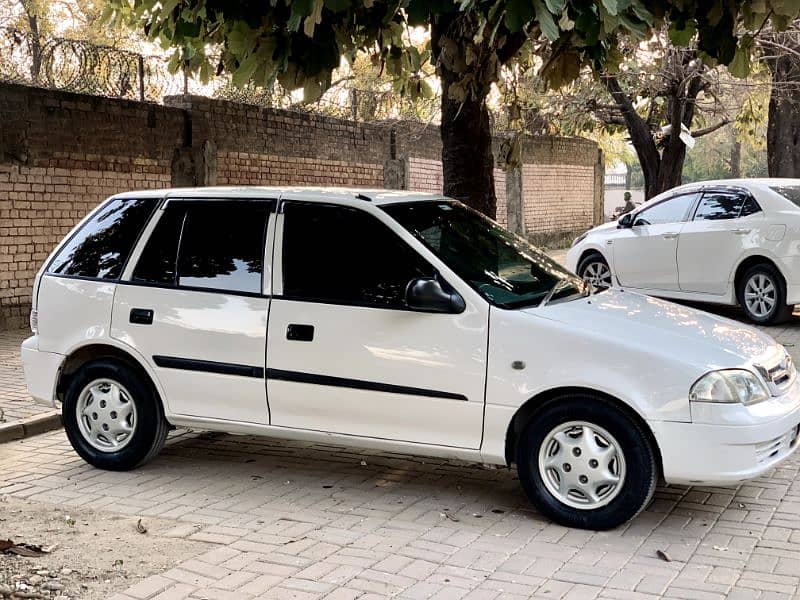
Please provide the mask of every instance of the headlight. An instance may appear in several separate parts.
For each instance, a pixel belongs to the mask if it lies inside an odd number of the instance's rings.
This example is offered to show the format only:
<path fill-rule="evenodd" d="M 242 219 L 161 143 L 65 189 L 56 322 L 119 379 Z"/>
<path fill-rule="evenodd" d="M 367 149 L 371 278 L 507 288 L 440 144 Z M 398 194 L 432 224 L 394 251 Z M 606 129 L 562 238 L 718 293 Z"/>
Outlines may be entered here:
<path fill-rule="evenodd" d="M 587 232 L 580 235 L 576 238 L 574 240 L 572 243 L 572 247 L 573 247 L 578 244 L 582 241 L 587 237 L 589 232 Z"/>
<path fill-rule="evenodd" d="M 690 390 L 689 399 L 694 402 L 733 403 L 740 403 L 744 405 L 751 405 L 768 399 L 770 395 L 763 383 L 750 371 L 742 369 L 729 369 L 709 372 L 694 383 Z"/>

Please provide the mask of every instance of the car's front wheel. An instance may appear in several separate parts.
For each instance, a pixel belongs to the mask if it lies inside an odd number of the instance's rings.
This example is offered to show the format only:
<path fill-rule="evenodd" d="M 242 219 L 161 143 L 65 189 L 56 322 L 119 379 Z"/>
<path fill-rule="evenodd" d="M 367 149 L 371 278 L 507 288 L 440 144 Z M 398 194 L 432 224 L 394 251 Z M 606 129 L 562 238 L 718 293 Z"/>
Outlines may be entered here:
<path fill-rule="evenodd" d="M 151 382 L 144 376 L 121 361 L 106 359 L 100 359 L 85 364 L 73 375 L 65 393 L 62 411 L 65 430 L 72 446 L 87 463 L 99 468 L 111 470 L 129 470 L 141 465 L 153 458 L 163 447 L 169 427 L 164 417 L 161 402 Z"/>
<path fill-rule="evenodd" d="M 553 400 L 537 413 L 521 434 L 517 447 L 517 466 L 522 486 L 533 503 L 545 516 L 564 526 L 600 530 L 607 530 L 625 523 L 647 507 L 654 493 L 658 472 L 654 450 L 647 436 L 638 423 L 613 404 L 601 398 L 579 395 L 567 395 Z"/>
<path fill-rule="evenodd" d="M 606 289 L 612 286 L 612 276 L 610 268 L 604 257 L 598 253 L 592 253 L 581 260 L 577 269 L 577 273 L 583 280 L 591 285 L 596 289 L 601 290 Z"/>
<path fill-rule="evenodd" d="M 786 304 L 786 287 L 782 276 L 775 267 L 767 263 L 761 263 L 750 267 L 739 280 L 737 288 L 737 298 L 748 319 L 755 323 L 767 325 L 780 323 L 789 319 L 795 306 Z"/>

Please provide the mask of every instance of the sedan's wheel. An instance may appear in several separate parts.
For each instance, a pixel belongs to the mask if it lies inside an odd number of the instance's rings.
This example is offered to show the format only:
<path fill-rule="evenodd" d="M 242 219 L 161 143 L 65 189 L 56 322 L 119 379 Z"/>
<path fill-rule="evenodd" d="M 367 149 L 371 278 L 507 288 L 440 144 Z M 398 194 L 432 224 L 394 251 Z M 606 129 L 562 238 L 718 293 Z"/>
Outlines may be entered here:
<path fill-rule="evenodd" d="M 647 506 L 653 495 L 657 478 L 657 466 L 652 444 L 638 422 L 613 404 L 599 397 L 568 395 L 552 400 L 534 416 L 521 434 L 517 447 L 517 465 L 521 482 L 531 500 L 543 514 L 562 525 L 600 530 L 616 527 L 631 519 Z"/>
<path fill-rule="evenodd" d="M 161 402 L 152 384 L 146 376 L 119 361 L 108 359 L 91 361 L 79 369 L 71 378 L 65 394 L 62 413 L 67 436 L 74 449 L 85 461 L 96 467 L 113 470 L 128 470 L 143 464 L 154 457 L 164 445 L 169 426 L 164 418 Z"/>
<path fill-rule="evenodd" d="M 740 280 L 737 291 L 737 295 L 739 302 L 750 321 L 761 324 L 770 324 L 779 323 L 786 320 L 790 317 L 794 307 L 786 304 L 786 291 L 783 279 L 778 271 L 772 265 L 766 263 L 756 265 L 748 269 Z"/>
<path fill-rule="evenodd" d="M 578 267 L 578 274 L 583 280 L 591 285 L 596 289 L 606 289 L 612 286 L 612 274 L 607 262 L 600 254 L 592 254 L 582 260 Z"/>

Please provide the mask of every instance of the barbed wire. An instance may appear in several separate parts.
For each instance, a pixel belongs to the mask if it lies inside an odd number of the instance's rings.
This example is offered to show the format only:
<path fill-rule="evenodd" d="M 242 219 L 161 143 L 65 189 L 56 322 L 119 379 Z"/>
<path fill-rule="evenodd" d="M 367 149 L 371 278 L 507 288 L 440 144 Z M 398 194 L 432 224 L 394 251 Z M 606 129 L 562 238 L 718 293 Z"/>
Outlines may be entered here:
<path fill-rule="evenodd" d="M 87 41 L 35 35 L 15 28 L 0 28 L 0 81 L 107 97 L 162 103 L 166 97 L 189 94 L 265 107 L 270 107 L 330 115 L 348 119 L 375 122 L 390 120 L 409 120 L 427 124 L 439 122 L 439 97 L 415 101 L 394 93 L 389 83 L 370 90 L 358 89 L 349 77 L 339 81 L 314 102 L 303 102 L 302 96 L 285 90 L 277 83 L 270 88 L 247 85 L 240 87 L 232 85 L 230 76 L 223 74 L 205 82 L 183 73 L 170 73 L 166 57 L 138 53 L 95 44 Z"/>

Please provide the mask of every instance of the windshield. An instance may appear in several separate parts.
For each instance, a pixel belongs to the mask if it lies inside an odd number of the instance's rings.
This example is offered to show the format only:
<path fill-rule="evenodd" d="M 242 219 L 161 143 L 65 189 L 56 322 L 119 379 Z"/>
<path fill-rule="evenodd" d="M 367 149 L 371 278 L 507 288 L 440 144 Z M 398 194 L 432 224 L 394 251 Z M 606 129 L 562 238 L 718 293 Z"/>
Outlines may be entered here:
<path fill-rule="evenodd" d="M 394 204 L 381 207 L 391 216 L 423 243 L 466 282 L 491 303 L 502 308 L 514 308 L 558 301 L 588 295 L 588 285 L 523 239 L 505 230 L 496 223 L 477 212 L 455 201 L 435 201 Z"/>
<path fill-rule="evenodd" d="M 771 190 L 779 194 L 793 203 L 798 206 L 800 206 L 800 186 L 795 186 L 785 185 L 783 186 L 770 186 Z"/>

